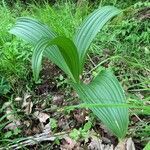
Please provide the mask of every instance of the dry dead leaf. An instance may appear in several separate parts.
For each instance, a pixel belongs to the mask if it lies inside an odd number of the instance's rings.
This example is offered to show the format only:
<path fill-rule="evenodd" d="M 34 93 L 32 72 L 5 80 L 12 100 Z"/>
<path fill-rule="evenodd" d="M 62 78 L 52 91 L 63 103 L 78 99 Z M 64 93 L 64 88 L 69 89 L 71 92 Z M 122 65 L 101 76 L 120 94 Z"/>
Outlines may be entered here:
<path fill-rule="evenodd" d="M 20 125 L 21 125 L 20 121 L 18 120 L 15 121 L 10 123 L 6 125 L 4 129 L 14 130 L 15 129 Z"/>
<path fill-rule="evenodd" d="M 44 101 L 41 106 L 42 109 L 45 109 L 47 104 L 46 105 L 46 101 Z"/>
<path fill-rule="evenodd" d="M 25 130 L 25 135 L 27 136 L 31 136 L 33 133 L 33 131 L 29 128 Z"/>
<path fill-rule="evenodd" d="M 13 110 L 9 107 L 7 107 L 6 111 L 7 117 L 6 118 L 10 121 L 12 121 L 16 119 L 14 113 L 13 115 Z"/>
<path fill-rule="evenodd" d="M 128 138 L 126 142 L 126 150 L 135 150 L 135 146 L 133 140 L 132 142 L 132 138 Z"/>
<path fill-rule="evenodd" d="M 6 102 L 4 103 L 2 108 L 4 109 L 7 116 L 5 117 L 10 121 L 12 121 L 3 128 L 5 129 L 12 130 L 17 128 L 20 124 L 21 126 L 21 123 L 17 118 L 14 113 L 11 107 L 11 102 Z"/>
<path fill-rule="evenodd" d="M 11 106 L 11 102 L 6 102 L 4 103 L 2 108 L 4 109 L 10 106 Z"/>
<path fill-rule="evenodd" d="M 105 137 L 101 137 L 102 141 L 106 144 L 111 144 L 111 140 L 109 138 Z"/>
<path fill-rule="evenodd" d="M 70 129 L 68 120 L 66 116 L 61 117 L 58 121 L 58 127 L 61 129 L 65 130 L 69 130 Z"/>
<path fill-rule="evenodd" d="M 38 134 L 42 131 L 37 127 L 33 127 L 32 129 L 32 133 L 34 134 Z"/>
<path fill-rule="evenodd" d="M 12 130 L 15 129 L 20 125 L 21 125 L 21 123 L 16 117 L 13 112 L 12 108 L 11 107 L 11 103 L 10 102 L 6 102 L 5 104 L 4 102 L 3 108 L 5 108 L 5 112 L 7 116 L 6 118 L 10 121 L 13 121 L 11 122 L 10 123 L 6 125 L 4 129 Z"/>
<path fill-rule="evenodd" d="M 30 126 L 30 122 L 28 121 L 24 121 L 23 124 L 27 126 L 25 127 L 29 127 Z"/>
<path fill-rule="evenodd" d="M 74 98 L 78 98 L 79 97 L 76 91 L 73 91 L 71 94 L 72 97 Z"/>
<path fill-rule="evenodd" d="M 21 97 L 17 97 L 16 96 L 15 101 L 18 102 L 22 101 L 22 98 Z"/>
<path fill-rule="evenodd" d="M 32 96 L 28 93 L 25 93 L 24 96 L 24 101 L 25 101 Z"/>
<path fill-rule="evenodd" d="M 79 122 L 77 123 L 84 123 L 87 115 L 87 113 L 86 109 L 78 109 L 73 111 L 73 115 L 74 119 L 75 119 Z"/>
<path fill-rule="evenodd" d="M 33 104 L 30 100 L 30 103 L 29 101 L 25 109 L 26 110 L 24 110 L 27 115 L 30 114 L 31 114 L 33 105 Z"/>
<path fill-rule="evenodd" d="M 106 144 L 102 144 L 102 140 L 96 137 L 93 137 L 90 144 L 89 143 L 88 150 L 113 150 L 113 145 Z"/>
<path fill-rule="evenodd" d="M 91 78 L 87 78 L 83 81 L 85 84 L 89 84 L 90 83 L 92 79 Z"/>
<path fill-rule="evenodd" d="M 48 118 L 50 118 L 50 116 L 45 113 L 37 111 L 35 113 L 34 111 L 34 116 L 39 119 L 40 122 L 45 123 Z"/>
<path fill-rule="evenodd" d="M 68 137 L 64 137 L 64 140 L 62 145 L 61 146 L 61 150 L 73 150 L 75 148 L 76 142 L 72 139 Z"/>
<path fill-rule="evenodd" d="M 53 97 L 52 104 L 54 105 L 61 106 L 63 103 L 64 99 L 64 95 L 62 95 L 58 94 L 60 95 L 56 95 Z"/>
<path fill-rule="evenodd" d="M 43 129 L 43 133 L 50 133 L 51 131 L 50 124 L 49 123 L 45 125 Z"/>
<path fill-rule="evenodd" d="M 2 109 L 4 109 L 6 113 L 7 117 L 6 118 L 10 121 L 14 121 L 16 119 L 12 109 L 11 106 L 11 102 L 5 102 L 3 105 Z"/>
<path fill-rule="evenodd" d="M 26 108 L 24 110 L 25 114 L 27 114 L 27 115 L 31 113 L 32 111 L 33 104 L 31 100 L 32 99 L 30 99 L 29 98 L 32 96 L 27 93 L 25 93 L 24 96 L 22 106 L 22 108 Z M 27 99 L 29 99 L 29 100 L 27 102 Z"/>
<path fill-rule="evenodd" d="M 108 136 L 113 136 L 113 134 L 108 130 L 104 124 L 100 123 L 97 123 L 101 126 L 100 127 L 103 131 L 104 132 L 108 134 L 110 135 Z"/>

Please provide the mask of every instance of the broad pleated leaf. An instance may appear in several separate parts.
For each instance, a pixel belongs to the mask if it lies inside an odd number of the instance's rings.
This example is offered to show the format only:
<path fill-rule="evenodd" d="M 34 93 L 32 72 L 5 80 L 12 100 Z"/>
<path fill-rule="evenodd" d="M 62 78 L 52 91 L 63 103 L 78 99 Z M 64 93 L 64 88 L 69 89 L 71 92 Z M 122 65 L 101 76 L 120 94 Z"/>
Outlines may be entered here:
<path fill-rule="evenodd" d="M 37 43 L 37 42 L 43 38 L 48 38 L 49 40 L 53 39 L 58 35 L 51 30 L 53 29 L 51 29 L 47 26 L 34 19 L 26 17 L 23 18 L 19 18 L 16 23 L 14 27 L 10 30 L 10 34 L 11 33 L 21 38 L 27 42 L 31 43 L 34 47 Z M 43 52 L 44 56 L 51 60 L 54 63 L 63 70 L 63 71 L 71 76 L 70 70 L 67 65 L 59 50 L 56 46 L 52 46 L 50 47 L 49 47 Z M 42 56 L 40 52 L 40 55 L 38 63 L 38 67 L 40 63 L 41 65 Z M 39 75 L 37 75 L 36 80 L 38 76 Z"/>
<path fill-rule="evenodd" d="M 89 85 L 83 84 L 73 84 L 74 88 L 76 89 L 79 96 L 83 102 L 89 105 L 90 104 L 108 104 L 112 105 L 117 104 L 126 104 L 126 100 L 122 89 L 118 81 L 115 76 L 114 76 L 110 70 L 103 70 Z M 102 107 L 100 108 L 96 107 L 92 107 L 94 108 L 90 108 L 93 112 L 115 135 L 120 138 L 120 139 L 125 137 L 127 131 L 128 125 L 128 110 L 127 108 L 111 107 Z"/>
<path fill-rule="evenodd" d="M 79 65 L 80 67 L 79 61 L 79 57 L 77 49 L 74 43 L 70 39 L 63 36 L 62 37 L 58 37 L 51 41 L 50 44 L 54 44 L 57 45 L 64 59 L 70 70 L 70 71 L 72 74 L 75 80 L 75 81 L 79 82 Z"/>
<path fill-rule="evenodd" d="M 17 36 L 18 37 L 19 37 L 27 42 L 31 43 L 32 45 L 36 45 L 39 40 L 44 37 L 47 38 L 45 37 L 52 39 L 58 35 L 54 32 L 47 26 L 36 20 L 32 18 L 24 17 L 22 17 L 18 19 L 15 25 L 9 32 Z"/>
<path fill-rule="evenodd" d="M 57 37 L 51 40 L 47 39 L 49 38 L 42 39 L 38 42 L 34 49 L 32 59 L 32 67 L 35 80 L 39 79 L 38 78 L 41 66 L 42 54 L 48 47 L 55 45 L 57 45 L 61 54 L 65 61 L 70 71 L 69 74 L 72 78 L 74 82 L 79 82 L 79 59 L 78 55 L 77 50 L 73 42 L 69 39 L 63 36 L 61 37 Z M 61 58 L 57 58 L 58 61 Z"/>
<path fill-rule="evenodd" d="M 79 54 L 79 59 L 81 64 L 81 72 L 82 72 L 85 61 L 85 56 L 86 58 L 87 51 L 91 43 L 95 37 L 96 35 L 105 24 L 105 23 L 120 12 L 117 8 L 110 6 L 106 6 L 96 10 L 87 17 L 83 22 L 76 33 L 74 38 L 74 42 L 78 50 Z"/>

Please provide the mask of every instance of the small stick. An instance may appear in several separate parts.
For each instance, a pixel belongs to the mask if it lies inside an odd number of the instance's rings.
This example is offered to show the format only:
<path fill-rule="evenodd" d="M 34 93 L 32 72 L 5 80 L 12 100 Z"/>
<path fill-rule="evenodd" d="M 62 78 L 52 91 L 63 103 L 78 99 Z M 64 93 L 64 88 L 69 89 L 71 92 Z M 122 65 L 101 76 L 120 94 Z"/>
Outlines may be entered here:
<path fill-rule="evenodd" d="M 62 138 L 62 134 L 64 137 L 67 133 L 68 132 L 63 132 L 55 134 L 52 136 L 48 133 L 50 132 L 46 133 L 43 133 L 32 136 L 30 136 L 20 141 L 17 142 L 19 143 L 12 145 L 8 146 L 7 148 L 5 147 L 0 148 L 0 150 L 8 149 L 12 149 L 16 150 L 21 148 L 25 146 L 34 145 L 41 142 L 46 141 L 54 141 L 56 138 L 57 137 L 61 136 Z"/>

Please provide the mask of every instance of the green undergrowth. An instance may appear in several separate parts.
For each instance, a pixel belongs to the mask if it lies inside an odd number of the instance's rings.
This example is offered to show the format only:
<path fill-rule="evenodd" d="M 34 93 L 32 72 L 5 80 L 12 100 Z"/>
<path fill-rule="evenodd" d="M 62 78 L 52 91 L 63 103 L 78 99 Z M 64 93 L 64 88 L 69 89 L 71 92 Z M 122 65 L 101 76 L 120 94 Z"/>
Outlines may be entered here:
<path fill-rule="evenodd" d="M 15 8 L 11 8 L 4 6 L 0 6 L 0 16 L 2 19 L 0 30 L 1 37 L 0 38 L 0 74 L 8 80 L 12 86 L 12 88 L 15 92 L 20 93 L 20 89 L 18 92 L 18 89 L 13 89 L 17 86 L 16 85 L 20 87 L 19 83 L 21 80 L 21 84 L 25 85 L 26 84 L 30 87 L 32 87 L 32 83 L 28 83 L 28 81 L 32 82 L 31 63 L 30 63 L 32 51 L 30 46 L 25 43 L 22 42 L 15 37 L 9 34 L 8 32 L 10 28 L 19 16 L 27 16 L 36 18 L 52 27 L 54 31 L 58 32 L 60 34 L 67 35 L 65 36 L 70 37 L 73 35 L 75 28 L 79 25 L 82 20 L 82 16 L 83 18 L 88 12 L 88 4 L 86 7 L 85 12 L 78 8 L 76 10 L 75 5 L 76 4 L 70 3 L 65 3 L 62 5 L 57 4 L 52 7 L 47 3 L 42 4 L 44 5 L 34 5 L 32 4 L 27 7 L 29 8 L 23 9 L 18 3 L 13 7 Z M 22 85 L 21 88 L 22 90 Z"/>
<path fill-rule="evenodd" d="M 140 6 L 140 7 L 136 5 L 136 4 L 129 8 L 131 9 L 124 10 L 124 14 L 116 19 L 111 22 L 113 23 L 110 24 L 98 35 L 96 40 L 91 47 L 91 49 L 92 53 L 97 54 L 100 58 L 100 64 L 104 65 L 108 65 L 108 66 L 113 68 L 116 72 L 116 74 L 124 86 L 125 89 L 130 92 L 135 92 L 137 91 L 145 93 L 144 95 L 148 97 L 149 85 L 148 86 L 149 80 L 150 65 L 150 60 L 149 56 L 150 52 L 149 47 L 150 49 L 149 42 L 149 30 L 150 30 L 148 22 L 149 20 L 145 17 L 148 12 L 145 5 L 144 7 Z M 95 70 L 99 67 L 99 63 L 95 65 Z M 142 13 L 145 12 L 145 14 Z"/>

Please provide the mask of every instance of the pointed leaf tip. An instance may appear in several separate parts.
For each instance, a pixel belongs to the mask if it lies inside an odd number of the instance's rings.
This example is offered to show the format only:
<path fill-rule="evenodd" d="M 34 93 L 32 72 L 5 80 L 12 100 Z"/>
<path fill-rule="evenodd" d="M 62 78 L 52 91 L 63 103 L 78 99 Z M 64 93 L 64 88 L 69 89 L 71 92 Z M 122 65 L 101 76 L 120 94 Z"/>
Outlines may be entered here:
<path fill-rule="evenodd" d="M 99 73 L 97 77 L 88 85 L 83 84 L 77 85 L 79 84 L 73 84 L 73 87 L 76 89 L 79 96 L 83 101 L 84 103 L 89 104 L 104 104 L 102 105 L 108 104 L 112 105 L 119 104 L 126 104 L 126 99 L 123 91 L 118 81 L 115 76 L 114 76 L 110 70 L 103 70 L 103 71 Z M 109 130 L 119 138 L 124 138 L 126 134 L 128 126 L 128 121 L 129 119 L 128 114 L 128 110 L 127 108 L 119 107 L 102 107 L 100 108 L 92 106 L 94 107 L 90 108 L 97 117 L 106 125 Z"/>

